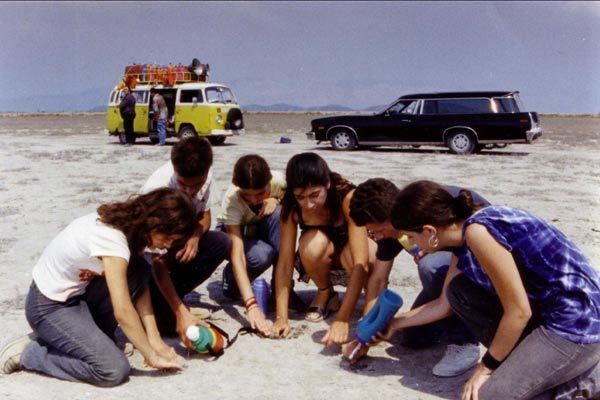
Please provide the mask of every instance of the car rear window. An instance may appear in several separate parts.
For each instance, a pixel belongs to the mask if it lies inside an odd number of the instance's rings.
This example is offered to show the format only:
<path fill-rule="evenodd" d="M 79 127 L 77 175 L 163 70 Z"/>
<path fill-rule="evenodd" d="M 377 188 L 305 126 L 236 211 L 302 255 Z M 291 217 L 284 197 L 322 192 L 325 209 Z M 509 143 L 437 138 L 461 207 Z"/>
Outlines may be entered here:
<path fill-rule="evenodd" d="M 469 99 L 450 99 L 426 100 L 423 109 L 423 113 L 428 114 L 466 114 L 489 113 L 493 112 L 491 105 L 490 99 L 482 98 L 473 98 Z"/>

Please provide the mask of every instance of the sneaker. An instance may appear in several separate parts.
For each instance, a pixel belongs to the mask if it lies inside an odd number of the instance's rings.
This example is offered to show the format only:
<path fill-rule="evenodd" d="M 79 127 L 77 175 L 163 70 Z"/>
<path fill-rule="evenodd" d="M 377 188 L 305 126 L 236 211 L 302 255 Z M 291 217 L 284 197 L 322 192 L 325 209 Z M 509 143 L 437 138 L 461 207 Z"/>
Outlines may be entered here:
<path fill-rule="evenodd" d="M 450 377 L 457 376 L 462 374 L 477 364 L 480 358 L 480 350 L 478 344 L 469 344 L 461 345 L 449 344 L 443 357 L 433 368 L 433 375 L 440 377 Z"/>
<path fill-rule="evenodd" d="M 38 336 L 33 333 L 21 337 L 5 345 L 0 352 L 0 367 L 3 374 L 10 374 L 21 369 L 20 363 L 21 355 L 27 345 Z"/>
<path fill-rule="evenodd" d="M 228 271 L 227 267 L 223 270 L 222 279 L 222 295 L 230 300 L 237 300 L 241 299 L 241 295 L 233 277 L 232 273 Z"/>

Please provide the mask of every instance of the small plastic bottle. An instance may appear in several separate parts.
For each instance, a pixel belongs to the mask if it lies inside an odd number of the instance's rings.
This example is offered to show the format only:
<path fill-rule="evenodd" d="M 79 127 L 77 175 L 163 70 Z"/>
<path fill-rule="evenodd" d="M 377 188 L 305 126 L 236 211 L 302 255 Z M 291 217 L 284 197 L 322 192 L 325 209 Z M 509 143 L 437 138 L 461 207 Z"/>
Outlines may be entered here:
<path fill-rule="evenodd" d="M 214 347 L 217 340 L 214 330 L 203 326 L 192 325 L 187 328 L 186 333 L 187 338 L 194 343 L 194 349 L 199 353 L 204 354 L 208 353 L 210 349 Z"/>
<path fill-rule="evenodd" d="M 270 291 L 269 285 L 264 278 L 259 278 L 254 281 L 252 285 L 255 297 L 257 301 L 258 306 L 262 312 L 265 316 L 267 312 L 267 304 Z"/>
<path fill-rule="evenodd" d="M 387 288 L 380 294 L 376 303 L 372 309 L 368 312 L 358 324 L 356 332 L 356 338 L 359 343 L 348 358 L 352 359 L 357 354 L 361 347 L 371 341 L 374 336 L 385 328 L 390 320 L 400 308 L 403 303 L 402 297 Z"/>

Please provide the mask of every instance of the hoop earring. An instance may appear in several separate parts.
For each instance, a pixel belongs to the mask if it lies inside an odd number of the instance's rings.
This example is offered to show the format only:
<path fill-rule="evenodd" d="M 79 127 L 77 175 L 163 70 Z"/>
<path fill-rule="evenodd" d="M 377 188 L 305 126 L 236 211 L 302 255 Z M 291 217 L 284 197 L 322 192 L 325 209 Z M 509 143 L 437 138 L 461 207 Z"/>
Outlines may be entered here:
<path fill-rule="evenodd" d="M 433 235 L 429 237 L 428 242 L 429 246 L 435 248 L 437 248 L 439 244 L 439 240 L 437 236 L 435 235 Z"/>

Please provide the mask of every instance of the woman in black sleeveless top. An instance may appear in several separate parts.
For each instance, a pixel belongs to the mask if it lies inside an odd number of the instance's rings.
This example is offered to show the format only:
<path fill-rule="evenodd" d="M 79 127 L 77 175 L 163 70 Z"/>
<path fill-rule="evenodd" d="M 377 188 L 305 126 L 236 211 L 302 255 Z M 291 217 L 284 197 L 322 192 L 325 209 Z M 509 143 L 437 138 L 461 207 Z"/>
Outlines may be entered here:
<path fill-rule="evenodd" d="M 337 294 L 333 288 L 332 271 L 340 271 L 352 281 L 365 279 L 368 260 L 374 259 L 375 245 L 368 239 L 366 229 L 355 225 L 349 214 L 349 206 L 355 186 L 336 173 L 331 172 L 326 162 L 316 153 L 300 153 L 289 159 L 286 170 L 287 188 L 282 202 L 280 251 L 276 272 L 277 317 L 274 327 L 275 334 L 286 337 L 290 330 L 288 319 L 288 297 L 291 290 L 293 270 L 296 254 L 308 277 L 315 282 L 318 291 L 306 314 L 305 319 L 311 322 L 321 321 L 332 312 L 339 310 L 336 320 L 332 325 L 324 340 L 331 336 L 347 337 L 349 320 L 355 303 L 362 290 L 362 285 L 355 285 L 347 291 L 345 298 L 355 300 L 342 303 L 341 309 Z M 298 226 L 301 230 L 296 253 L 297 231 Z"/>

